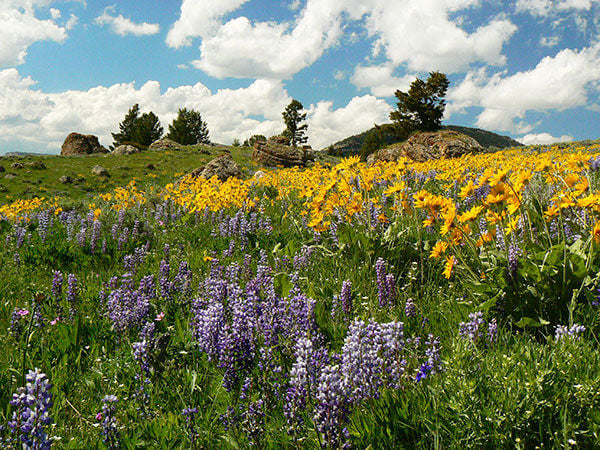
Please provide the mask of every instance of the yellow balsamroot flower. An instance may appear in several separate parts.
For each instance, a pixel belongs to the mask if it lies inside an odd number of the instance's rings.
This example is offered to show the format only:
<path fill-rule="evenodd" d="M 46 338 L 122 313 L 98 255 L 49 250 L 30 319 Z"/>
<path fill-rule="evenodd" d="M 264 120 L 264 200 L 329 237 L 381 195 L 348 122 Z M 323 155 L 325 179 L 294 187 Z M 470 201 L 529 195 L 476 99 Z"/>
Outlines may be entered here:
<path fill-rule="evenodd" d="M 444 253 L 445 253 L 448 247 L 448 243 L 443 241 L 438 241 L 434 246 L 430 254 L 430 258 L 438 258 Z"/>
<path fill-rule="evenodd" d="M 600 243 L 600 221 L 597 221 L 592 230 L 592 236 L 596 244 Z"/>
<path fill-rule="evenodd" d="M 476 187 L 472 180 L 468 180 L 470 181 L 464 186 L 460 189 L 459 198 L 464 199 L 472 195 Z"/>
<path fill-rule="evenodd" d="M 451 277 L 452 271 L 456 261 L 454 256 L 448 256 L 450 257 L 446 257 L 446 261 L 445 268 L 443 272 L 443 274 L 447 280 Z"/>
<path fill-rule="evenodd" d="M 549 222 L 560 213 L 560 209 L 557 204 L 552 204 L 544 213 L 545 219 Z"/>
<path fill-rule="evenodd" d="M 395 193 L 403 191 L 406 187 L 406 183 L 403 181 L 396 183 L 387 188 L 384 192 L 385 195 L 388 196 Z"/>
<path fill-rule="evenodd" d="M 94 208 L 94 220 L 97 220 L 100 216 L 102 214 L 102 210 L 100 208 L 96 208 L 95 210 Z"/>
<path fill-rule="evenodd" d="M 491 204 L 495 204 L 500 203 L 507 199 L 509 192 L 505 183 L 499 183 L 494 185 L 491 190 L 486 199 L 486 203 Z"/>
<path fill-rule="evenodd" d="M 474 206 L 468 211 L 464 213 L 459 215 L 458 218 L 459 222 L 464 223 L 476 219 L 483 210 L 485 208 L 482 206 Z"/>

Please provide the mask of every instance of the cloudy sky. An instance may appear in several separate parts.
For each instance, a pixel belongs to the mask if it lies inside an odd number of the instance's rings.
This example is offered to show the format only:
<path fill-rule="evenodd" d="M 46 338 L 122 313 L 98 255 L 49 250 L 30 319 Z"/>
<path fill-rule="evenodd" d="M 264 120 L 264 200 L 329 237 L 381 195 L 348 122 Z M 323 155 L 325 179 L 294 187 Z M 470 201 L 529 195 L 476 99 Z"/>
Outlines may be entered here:
<path fill-rule="evenodd" d="M 275 135 L 284 129 L 281 112 L 293 98 L 300 100 L 309 114 L 309 144 L 318 149 L 384 121 L 395 106 L 394 90 L 407 90 L 411 81 L 437 69 L 448 74 L 451 83 L 444 123 L 484 128 L 514 137 L 525 143 L 549 143 L 554 141 L 600 137 L 600 0 L 128 0 L 111 3 L 106 1 L 0 0 L 0 153 L 22 150 L 57 154 L 66 135 L 73 131 L 96 134 L 107 147 L 125 113 L 135 103 L 159 116 L 165 129 L 181 107 L 198 109 L 208 123 L 213 142 L 227 143 L 256 134 Z"/>

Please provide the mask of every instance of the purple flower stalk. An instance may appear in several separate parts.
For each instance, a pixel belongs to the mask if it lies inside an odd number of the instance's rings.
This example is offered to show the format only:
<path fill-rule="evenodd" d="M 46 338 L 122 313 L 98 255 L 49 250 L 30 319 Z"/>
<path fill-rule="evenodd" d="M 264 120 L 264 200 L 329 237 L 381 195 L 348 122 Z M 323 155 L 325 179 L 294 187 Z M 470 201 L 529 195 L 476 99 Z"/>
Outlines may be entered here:
<path fill-rule="evenodd" d="M 116 403 L 118 402 L 118 398 L 114 395 L 108 395 L 103 398 L 102 403 L 103 401 L 102 412 L 97 417 L 102 420 L 102 435 L 104 444 L 111 450 L 117 450 L 120 446 L 120 441 L 117 421 L 115 416 L 116 408 Z"/>
<path fill-rule="evenodd" d="M 585 326 L 577 324 L 573 324 L 570 328 L 566 326 L 562 325 L 556 325 L 555 330 L 555 340 L 558 341 L 563 339 L 568 338 L 578 339 L 580 334 L 586 331 Z"/>
<path fill-rule="evenodd" d="M 15 409 L 11 419 L 8 424 L 11 431 L 22 442 L 23 448 L 50 449 L 52 440 L 47 434 L 45 428 L 52 424 L 52 419 L 49 414 L 53 404 L 52 400 L 51 385 L 46 375 L 36 368 L 35 370 L 30 370 L 26 376 L 26 386 L 21 388 L 14 394 L 10 403 Z"/>

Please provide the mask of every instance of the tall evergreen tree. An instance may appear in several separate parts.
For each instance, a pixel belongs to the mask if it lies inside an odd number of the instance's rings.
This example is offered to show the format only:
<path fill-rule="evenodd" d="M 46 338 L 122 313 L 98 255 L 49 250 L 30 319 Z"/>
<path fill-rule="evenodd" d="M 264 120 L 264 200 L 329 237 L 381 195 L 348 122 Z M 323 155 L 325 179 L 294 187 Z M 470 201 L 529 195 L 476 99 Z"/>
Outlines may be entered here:
<path fill-rule="evenodd" d="M 124 143 L 134 141 L 135 126 L 137 121 L 139 117 L 139 104 L 136 104 L 131 107 L 125 116 L 123 120 L 119 125 L 119 133 L 111 133 L 114 141 L 110 148 L 113 149 Z"/>
<path fill-rule="evenodd" d="M 202 120 L 201 113 L 192 109 L 183 108 L 178 110 L 178 115 L 169 126 L 169 131 L 166 137 L 175 141 L 183 145 L 208 144 L 210 143 L 208 126 L 206 122 Z"/>
<path fill-rule="evenodd" d="M 407 135 L 416 130 L 423 131 L 434 131 L 440 128 L 443 115 L 445 108 L 445 102 L 444 98 L 449 85 L 449 82 L 445 74 L 438 72 L 431 72 L 429 77 L 426 82 L 418 78 L 411 83 L 409 91 L 405 92 L 398 90 L 394 93 L 398 100 L 398 110 L 390 113 L 390 118 L 396 125 L 400 135 Z"/>
<path fill-rule="evenodd" d="M 148 146 L 162 137 L 164 131 L 157 116 L 152 112 L 145 113 L 136 120 L 134 129 L 133 142 L 139 143 L 143 146 Z"/>
<path fill-rule="evenodd" d="M 290 145 L 295 146 L 298 144 L 303 144 L 307 142 L 308 138 L 305 134 L 308 127 L 307 123 L 301 124 L 301 122 L 305 121 L 307 114 L 305 113 L 301 113 L 303 106 L 299 101 L 294 99 L 286 108 L 282 114 L 287 129 L 283 132 L 284 136 L 288 137 L 290 141 Z"/>

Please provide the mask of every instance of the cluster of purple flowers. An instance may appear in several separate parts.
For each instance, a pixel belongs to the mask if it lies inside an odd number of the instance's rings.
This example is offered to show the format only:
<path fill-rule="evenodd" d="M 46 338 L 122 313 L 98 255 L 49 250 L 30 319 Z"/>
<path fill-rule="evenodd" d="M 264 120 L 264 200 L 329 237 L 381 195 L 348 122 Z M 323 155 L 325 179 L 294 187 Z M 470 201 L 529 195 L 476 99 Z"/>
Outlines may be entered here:
<path fill-rule="evenodd" d="M 375 264 L 376 279 L 377 283 L 379 307 L 383 307 L 394 303 L 396 298 L 395 279 L 394 275 L 390 273 L 387 273 L 387 264 L 383 258 L 378 258 Z"/>
<path fill-rule="evenodd" d="M 154 347 L 155 331 L 155 322 L 147 322 L 142 330 L 140 337 L 141 340 L 132 344 L 133 354 L 135 360 L 139 366 L 139 372 L 135 375 L 139 385 L 136 396 L 140 403 L 142 408 L 142 412 L 147 416 L 150 399 L 150 395 L 148 391 L 148 387 L 151 383 L 152 363 L 152 351 Z"/>
<path fill-rule="evenodd" d="M 114 395 L 106 395 L 102 401 L 102 412 L 97 415 L 97 420 L 102 420 L 102 433 L 103 443 L 111 450 L 117 450 L 120 446 L 120 439 L 117 421 L 115 416 L 116 408 L 116 403 L 118 402 L 118 398 Z"/>
<path fill-rule="evenodd" d="M 555 340 L 558 341 L 563 339 L 568 338 L 578 339 L 580 335 L 586 330 L 585 326 L 577 324 L 573 324 L 570 328 L 564 325 L 556 325 L 555 330 Z"/>
<path fill-rule="evenodd" d="M 481 311 L 473 313 L 469 313 L 469 322 L 461 322 L 459 326 L 459 336 L 476 344 L 486 338 L 488 343 L 492 344 L 496 342 L 498 333 L 498 326 L 495 318 L 488 322 L 486 327 L 486 323 L 483 317 L 483 313 Z"/>
<path fill-rule="evenodd" d="M 135 326 L 141 325 L 148 315 L 150 311 L 150 303 L 156 296 L 156 289 L 153 275 L 146 276 L 141 279 L 136 290 L 131 274 L 127 273 L 122 276 L 120 286 L 116 288 L 118 280 L 115 276 L 109 283 L 109 288 L 112 287 L 111 293 L 106 294 L 105 307 L 107 316 L 112 320 L 114 328 L 119 332 L 124 332 Z"/>
<path fill-rule="evenodd" d="M 48 436 L 46 428 L 52 424 L 52 419 L 49 414 L 53 404 L 52 400 L 51 385 L 46 375 L 36 368 L 35 370 L 30 370 L 26 376 L 26 386 L 21 388 L 14 394 L 10 403 L 15 409 L 11 419 L 8 424 L 15 441 L 20 443 L 24 448 L 49 449 L 53 440 Z"/>
<path fill-rule="evenodd" d="M 352 292 L 352 284 L 350 280 L 345 280 L 342 284 L 341 291 L 339 295 L 334 295 L 333 299 L 332 312 L 332 317 L 334 317 L 341 313 L 345 318 L 348 318 L 352 312 L 353 307 Z"/>

